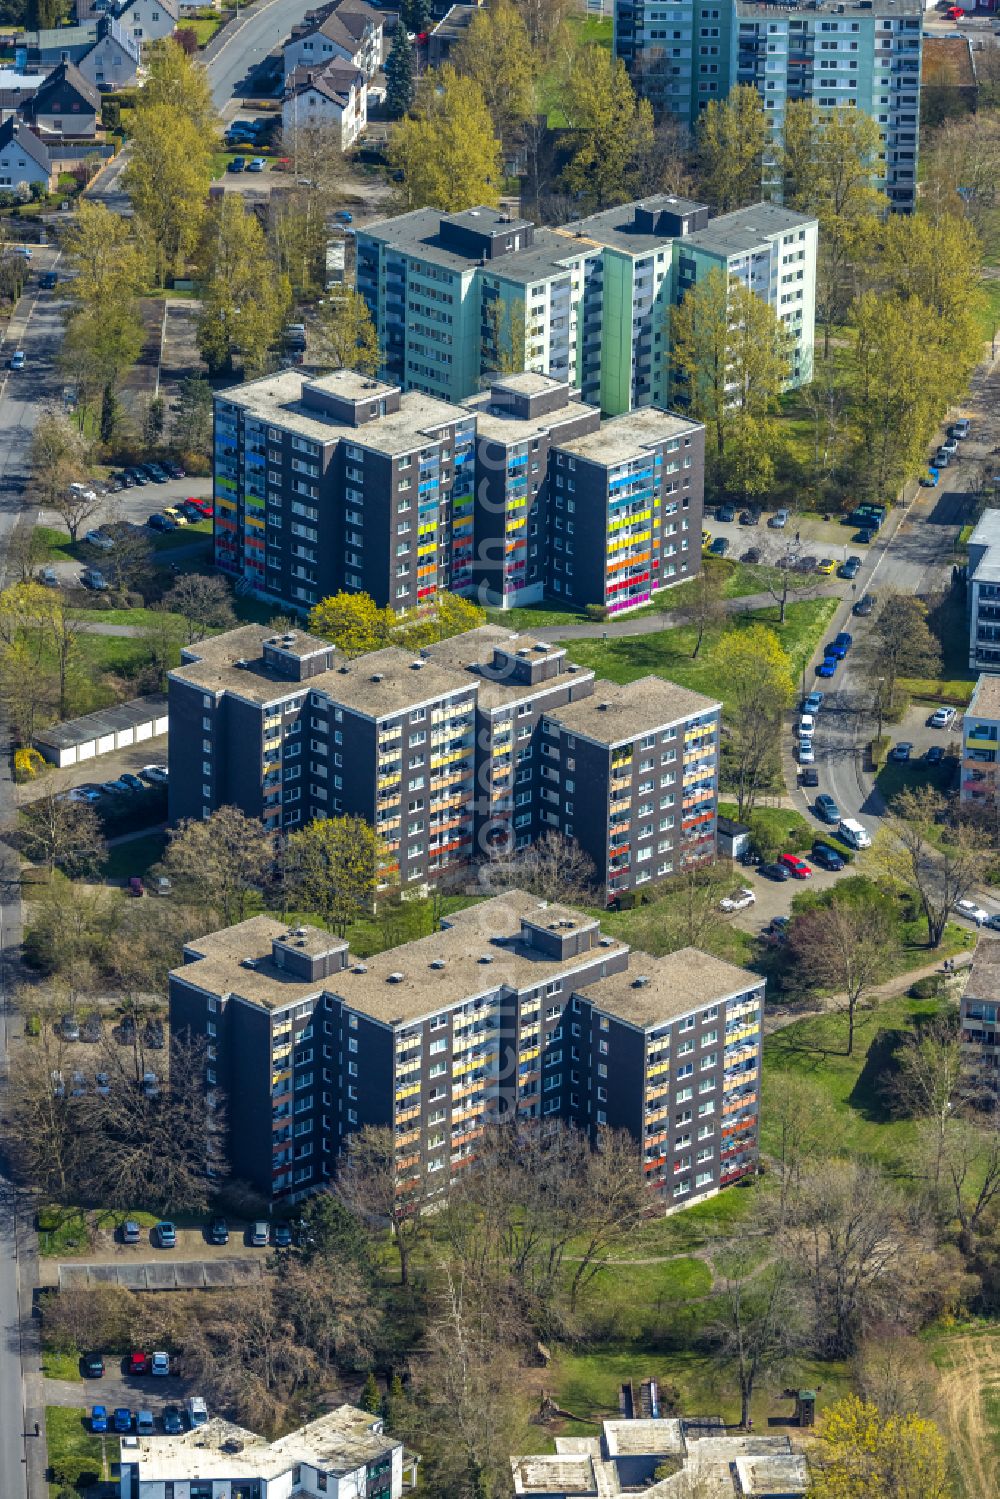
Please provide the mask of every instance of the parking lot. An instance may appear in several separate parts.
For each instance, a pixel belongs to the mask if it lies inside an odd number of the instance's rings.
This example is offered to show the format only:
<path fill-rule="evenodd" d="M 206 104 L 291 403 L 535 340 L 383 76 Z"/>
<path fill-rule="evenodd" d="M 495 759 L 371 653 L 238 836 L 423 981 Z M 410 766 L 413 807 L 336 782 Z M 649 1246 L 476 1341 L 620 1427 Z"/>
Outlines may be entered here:
<path fill-rule="evenodd" d="M 841 524 L 839 516 L 826 522 L 820 514 L 790 512 L 786 524 L 779 528 L 768 524 L 777 512 L 770 510 L 761 511 L 755 524 L 740 523 L 740 514 L 752 515 L 756 513 L 732 506 L 734 520 L 719 519 L 719 509 L 728 514 L 726 506 L 715 507 L 705 516 L 704 527 L 713 539 L 724 538 L 729 542 L 728 558 L 733 561 L 746 560 L 775 565 L 792 551 L 802 560 L 812 556 L 817 563 L 827 560 L 839 566 L 850 556 L 859 556 L 865 563 L 870 547 L 857 540 L 857 526 Z M 758 556 L 745 557 L 748 552 L 757 552 Z"/>

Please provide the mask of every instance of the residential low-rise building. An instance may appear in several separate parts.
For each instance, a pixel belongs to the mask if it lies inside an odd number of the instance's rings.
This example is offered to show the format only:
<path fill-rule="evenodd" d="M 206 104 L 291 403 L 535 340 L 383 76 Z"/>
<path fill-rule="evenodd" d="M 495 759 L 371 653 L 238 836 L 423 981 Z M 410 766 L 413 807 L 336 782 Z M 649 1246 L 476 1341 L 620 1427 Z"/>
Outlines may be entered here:
<path fill-rule="evenodd" d="M 983 512 L 968 540 L 967 582 L 969 611 L 969 669 L 990 672 L 1000 668 L 1000 509 L 990 508 Z"/>
<path fill-rule="evenodd" d="M 327 1495 L 329 1499 L 397 1499 L 415 1483 L 414 1459 L 406 1457 L 401 1443 L 385 1435 L 381 1418 L 346 1404 L 272 1442 L 217 1416 L 177 1436 L 126 1436 L 121 1439 L 119 1499 L 163 1499 L 170 1494 L 182 1499 L 294 1499 L 298 1496 Z"/>
<path fill-rule="evenodd" d="M 460 405 L 343 371 L 313 380 L 294 368 L 220 393 L 215 399 L 215 564 L 261 597 L 300 612 L 340 589 L 364 591 L 397 611 L 425 605 L 447 590 L 503 607 L 536 602 L 546 595 L 580 605 L 595 604 L 615 614 L 647 604 L 653 592 L 691 576 L 699 569 L 704 486 L 704 427 L 688 418 L 653 407 L 602 422 L 598 410 L 579 401 L 566 381 L 529 373 L 498 378 L 489 392 Z"/>
<path fill-rule="evenodd" d="M 555 1437 L 555 1453 L 511 1458 L 515 1499 L 595 1499 L 608 1494 L 641 1492 L 645 1499 L 728 1499 L 801 1499 L 809 1490 L 809 1472 L 805 1456 L 793 1450 L 788 1435 L 757 1434 L 729 1429 L 720 1417 L 659 1417 L 603 1421 L 600 1437 Z"/>
<path fill-rule="evenodd" d="M 345 941 L 310 926 L 291 927 L 263 915 L 185 945 L 183 966 L 170 974 L 171 1034 L 191 1034 L 207 1045 L 206 1085 L 226 1093 L 230 1169 L 271 1199 L 298 1200 L 336 1175 L 338 1155 L 353 1132 L 370 1125 L 394 1130 L 397 1192 L 428 1203 L 474 1165 L 483 1132 L 500 1117 L 532 1129 L 545 1117 L 561 1118 L 596 1137 L 603 1126 L 631 1133 L 651 1192 L 667 1210 L 704 1198 L 753 1171 L 756 1165 L 763 979 L 690 947 L 662 958 L 632 951 L 586 914 L 513 890 L 452 914 L 429 936 L 357 962 Z"/>
<path fill-rule="evenodd" d="M 94 138 L 101 106 L 100 93 L 94 84 L 90 83 L 72 62 L 59 63 L 20 108 L 21 118 L 42 136 Z"/>
<path fill-rule="evenodd" d="M 119 24 L 139 45 L 169 37 L 177 26 L 179 11 L 178 0 L 123 0 L 115 12 Z"/>
<path fill-rule="evenodd" d="M 36 186 L 47 193 L 55 186 L 56 173 L 48 148 L 36 134 L 12 114 L 0 127 L 0 188 L 13 189 Z"/>
<path fill-rule="evenodd" d="M 309 14 L 292 32 L 282 51 L 286 82 L 298 67 L 318 68 L 336 59 L 351 63 L 363 72 L 366 82 L 372 78 L 381 65 L 383 44 L 383 19 L 381 13 L 361 0 L 339 0 Z"/>
<path fill-rule="evenodd" d="M 275 636 L 261 626 L 248 626 L 183 648 L 181 665 L 169 675 L 169 820 L 207 817 L 221 806 L 234 805 L 272 831 L 292 830 L 317 818 L 356 814 L 374 826 L 384 847 L 384 881 L 419 890 L 455 864 L 477 863 L 529 844 L 549 830 L 577 840 L 594 861 L 596 885 L 608 901 L 710 855 L 714 849 L 720 704 L 655 676 L 622 686 L 603 682 L 567 659 L 565 649 L 491 625 L 412 652 L 393 646 L 348 661 L 328 643 L 298 631 Z"/>
<path fill-rule="evenodd" d="M 287 76 L 282 107 L 282 126 L 284 147 L 291 153 L 295 153 L 297 131 L 323 127 L 338 135 L 341 150 L 345 151 L 355 144 L 367 126 L 367 85 L 364 72 L 352 62 L 335 58 L 319 66 L 299 65 Z"/>
<path fill-rule="evenodd" d="M 965 1081 L 971 1092 L 996 1093 L 1000 1087 L 1000 936 L 979 936 L 972 963 L 960 1004 L 960 1040 Z"/>
<path fill-rule="evenodd" d="M 960 784 L 960 798 L 963 802 L 995 805 L 1000 786 L 998 760 L 1000 749 L 1000 675 L 984 674 L 979 677 L 964 715 L 962 726 L 962 754 Z"/>

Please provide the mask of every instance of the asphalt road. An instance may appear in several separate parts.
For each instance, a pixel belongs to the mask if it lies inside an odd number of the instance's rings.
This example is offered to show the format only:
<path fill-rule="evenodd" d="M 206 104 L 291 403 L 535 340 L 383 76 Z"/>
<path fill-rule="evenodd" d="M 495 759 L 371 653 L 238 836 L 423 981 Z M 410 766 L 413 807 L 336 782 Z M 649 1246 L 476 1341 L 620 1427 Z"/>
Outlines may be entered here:
<path fill-rule="evenodd" d="M 202 57 L 211 81 L 213 101 L 221 112 L 235 98 L 244 96 L 251 91 L 253 71 L 271 51 L 286 39 L 292 30 L 315 5 L 315 0 L 261 0 L 237 22 L 232 23 L 219 33 Z"/>

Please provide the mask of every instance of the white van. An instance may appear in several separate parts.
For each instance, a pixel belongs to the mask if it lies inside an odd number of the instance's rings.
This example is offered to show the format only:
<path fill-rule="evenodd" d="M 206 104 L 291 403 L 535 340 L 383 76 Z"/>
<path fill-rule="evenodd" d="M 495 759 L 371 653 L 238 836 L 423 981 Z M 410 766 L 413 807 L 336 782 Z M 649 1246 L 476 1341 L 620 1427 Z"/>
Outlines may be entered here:
<path fill-rule="evenodd" d="M 189 1423 L 192 1430 L 208 1421 L 208 1413 L 206 1404 L 203 1398 L 193 1394 L 186 1400 L 186 1406 Z"/>
<path fill-rule="evenodd" d="M 837 831 L 837 837 L 848 846 L 855 849 L 864 849 L 871 846 L 871 838 L 868 832 L 856 819 L 841 819 Z"/>

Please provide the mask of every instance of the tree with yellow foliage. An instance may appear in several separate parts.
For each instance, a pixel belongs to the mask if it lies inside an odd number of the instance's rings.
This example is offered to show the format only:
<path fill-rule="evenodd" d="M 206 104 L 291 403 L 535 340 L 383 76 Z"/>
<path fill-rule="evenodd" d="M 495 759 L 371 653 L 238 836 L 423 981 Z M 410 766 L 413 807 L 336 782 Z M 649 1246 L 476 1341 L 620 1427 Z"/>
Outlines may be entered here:
<path fill-rule="evenodd" d="M 315 634 L 331 642 L 349 658 L 359 656 L 389 644 L 396 625 L 396 617 L 390 608 L 379 608 L 368 594 L 343 591 L 320 601 L 312 610 L 309 617 L 309 628 Z"/>
<path fill-rule="evenodd" d="M 851 1394 L 828 1409 L 820 1432 L 821 1448 L 807 1499 L 951 1499 L 953 1492 L 948 1476 L 948 1459 L 944 1442 L 934 1423 L 914 1413 L 883 1416 L 876 1405 Z"/>
<path fill-rule="evenodd" d="M 390 132 L 386 153 L 391 171 L 399 175 L 399 207 L 411 209 L 427 206 L 454 213 L 476 205 L 498 206 L 502 181 L 501 149 L 481 87 L 473 78 L 460 76 L 451 65 L 426 71 L 417 88 L 413 108 Z"/>

